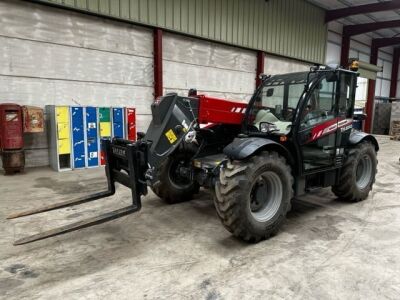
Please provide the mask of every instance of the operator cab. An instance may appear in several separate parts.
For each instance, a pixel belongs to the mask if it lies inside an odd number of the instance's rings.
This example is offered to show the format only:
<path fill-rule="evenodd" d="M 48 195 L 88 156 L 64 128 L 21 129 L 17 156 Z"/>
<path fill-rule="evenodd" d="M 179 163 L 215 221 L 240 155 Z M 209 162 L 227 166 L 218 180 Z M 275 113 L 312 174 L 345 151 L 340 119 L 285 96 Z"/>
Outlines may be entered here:
<path fill-rule="evenodd" d="M 343 156 L 343 149 L 347 146 L 351 130 L 357 78 L 357 73 L 342 69 L 332 69 L 328 67 L 312 67 L 309 72 L 294 73 L 265 77 L 261 85 L 257 90 L 250 102 L 246 111 L 245 126 L 245 132 L 250 136 L 264 137 L 279 142 L 285 141 L 285 147 L 290 149 L 296 160 L 301 162 L 299 173 L 306 173 L 328 168 L 335 168 L 340 166 Z"/>

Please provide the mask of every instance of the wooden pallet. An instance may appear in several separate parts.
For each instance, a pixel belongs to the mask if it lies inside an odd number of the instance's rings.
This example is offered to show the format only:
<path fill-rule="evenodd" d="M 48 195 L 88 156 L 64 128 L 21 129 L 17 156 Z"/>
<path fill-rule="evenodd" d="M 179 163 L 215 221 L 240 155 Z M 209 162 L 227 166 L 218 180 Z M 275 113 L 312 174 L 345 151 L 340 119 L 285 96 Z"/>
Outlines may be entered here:
<path fill-rule="evenodd" d="M 396 121 L 392 121 L 391 123 L 390 138 L 391 140 L 395 140 L 400 141 L 400 120 Z"/>
<path fill-rule="evenodd" d="M 391 137 L 390 135 L 390 140 L 400 141 L 400 135 L 392 135 Z"/>

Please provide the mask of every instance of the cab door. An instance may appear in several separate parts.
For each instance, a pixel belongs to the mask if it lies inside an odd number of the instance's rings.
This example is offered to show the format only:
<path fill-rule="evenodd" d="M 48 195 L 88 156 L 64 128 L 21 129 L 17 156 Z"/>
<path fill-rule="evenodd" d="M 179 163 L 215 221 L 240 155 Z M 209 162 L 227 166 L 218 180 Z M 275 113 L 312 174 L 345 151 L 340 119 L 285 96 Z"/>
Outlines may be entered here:
<path fill-rule="evenodd" d="M 349 140 L 352 129 L 353 118 L 355 97 L 356 90 L 357 84 L 357 74 L 352 72 L 348 72 L 342 71 L 339 76 L 338 97 L 338 119 L 337 142 L 337 153 L 336 162 L 338 165 L 342 163 L 344 150 L 348 145 Z"/>
<path fill-rule="evenodd" d="M 303 171 L 307 172 L 319 169 L 333 167 L 335 163 L 336 149 L 337 145 L 336 140 L 336 135 L 338 124 L 338 116 L 336 106 L 337 96 L 337 80 L 325 76 L 320 80 L 308 94 L 304 104 L 300 115 L 300 119 L 298 135 L 298 140 L 303 162 Z"/>

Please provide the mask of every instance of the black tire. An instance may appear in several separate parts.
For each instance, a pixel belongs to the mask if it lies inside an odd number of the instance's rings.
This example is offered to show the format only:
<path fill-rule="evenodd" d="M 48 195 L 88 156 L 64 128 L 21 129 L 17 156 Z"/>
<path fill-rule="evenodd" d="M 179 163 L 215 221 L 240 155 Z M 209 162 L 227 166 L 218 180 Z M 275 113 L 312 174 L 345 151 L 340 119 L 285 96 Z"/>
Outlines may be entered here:
<path fill-rule="evenodd" d="M 285 219 L 287 213 L 290 209 L 290 205 L 293 194 L 293 178 L 290 167 L 282 156 L 275 152 L 268 152 L 266 151 L 245 161 L 230 161 L 225 168 L 221 169 L 219 182 L 216 183 L 214 202 L 218 214 L 225 228 L 235 236 L 249 242 L 257 242 L 276 234 Z"/>
<path fill-rule="evenodd" d="M 199 184 L 189 179 L 190 178 L 177 177 L 176 171 L 176 167 L 178 163 L 190 164 L 191 162 L 192 153 L 176 152 L 178 153 L 173 154 L 166 159 L 159 168 L 157 176 L 159 179 L 159 181 L 151 187 L 152 191 L 159 197 L 169 204 L 173 204 L 191 200 L 195 194 L 199 192 Z"/>
<path fill-rule="evenodd" d="M 348 155 L 341 170 L 341 173 L 337 184 L 331 188 L 335 195 L 342 200 L 350 202 L 357 202 L 367 198 L 375 181 L 375 176 L 377 172 L 377 159 L 374 145 L 366 141 L 367 142 L 362 142 L 352 149 L 350 150 Z"/>

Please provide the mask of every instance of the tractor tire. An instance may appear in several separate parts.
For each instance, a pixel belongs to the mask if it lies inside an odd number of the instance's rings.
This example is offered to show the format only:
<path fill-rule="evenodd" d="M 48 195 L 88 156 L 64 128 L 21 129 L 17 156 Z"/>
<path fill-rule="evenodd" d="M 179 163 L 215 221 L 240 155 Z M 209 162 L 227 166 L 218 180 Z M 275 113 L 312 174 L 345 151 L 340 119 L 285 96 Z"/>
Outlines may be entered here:
<path fill-rule="evenodd" d="M 159 168 L 157 176 L 160 180 L 150 188 L 160 198 L 169 204 L 175 204 L 191 200 L 195 194 L 199 192 L 199 183 L 192 181 L 188 178 L 184 178 L 178 175 L 177 171 L 179 164 L 190 164 L 191 160 L 191 153 L 177 152 L 166 159 Z"/>
<path fill-rule="evenodd" d="M 224 227 L 234 235 L 248 242 L 257 242 L 276 234 L 285 219 L 287 213 L 290 209 L 293 192 L 293 177 L 291 173 L 291 169 L 284 158 L 275 152 L 269 152 L 265 151 L 244 161 L 229 161 L 225 168 L 221 169 L 219 182 L 216 183 L 214 202 L 218 215 L 221 220 Z"/>
<path fill-rule="evenodd" d="M 332 190 L 335 195 L 342 200 L 349 202 L 357 202 L 367 198 L 375 181 L 375 176 L 377 172 L 377 159 L 374 145 L 369 142 L 362 142 L 352 149 L 351 149 L 347 157 L 341 170 L 341 173 L 337 184 L 332 187 Z"/>

